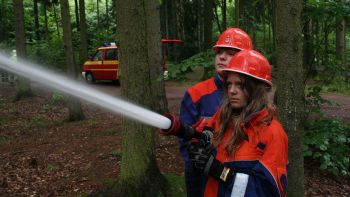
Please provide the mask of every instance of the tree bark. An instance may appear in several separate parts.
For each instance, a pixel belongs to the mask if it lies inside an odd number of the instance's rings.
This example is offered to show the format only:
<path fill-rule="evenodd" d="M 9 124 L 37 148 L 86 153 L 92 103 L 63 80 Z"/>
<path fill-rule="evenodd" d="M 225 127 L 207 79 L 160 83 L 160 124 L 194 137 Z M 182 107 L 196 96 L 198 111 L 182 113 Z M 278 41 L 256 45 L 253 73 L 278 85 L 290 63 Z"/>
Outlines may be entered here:
<path fill-rule="evenodd" d="M 346 46 L 345 37 L 346 23 L 344 17 L 338 17 L 336 23 L 336 54 L 338 61 L 339 59 L 341 63 L 344 67 L 346 62 L 345 57 L 345 50 Z"/>
<path fill-rule="evenodd" d="M 203 49 L 206 50 L 211 48 L 212 46 L 212 35 L 213 17 L 213 0 L 205 0 L 204 3 L 204 38 Z"/>
<path fill-rule="evenodd" d="M 60 0 L 61 8 L 61 12 L 63 31 L 63 37 L 65 50 L 65 62 L 67 66 L 67 72 L 70 77 L 74 79 L 77 77 L 77 69 L 75 65 L 74 54 L 72 42 L 72 40 L 71 23 L 69 9 L 69 4 L 68 0 Z M 69 113 L 67 120 L 70 121 L 75 121 L 84 119 L 84 116 L 82 110 L 81 104 L 79 100 L 75 98 L 71 97 L 69 97 L 68 105 Z"/>
<path fill-rule="evenodd" d="M 44 16 L 45 22 L 45 37 L 46 41 L 49 41 L 50 36 L 49 36 L 48 21 L 47 10 L 47 6 L 48 2 L 47 1 L 43 1 Z"/>
<path fill-rule="evenodd" d="M 88 52 L 87 50 L 88 46 L 87 39 L 87 28 L 86 23 L 85 6 L 85 0 L 79 0 L 79 5 L 80 23 L 80 62 L 81 66 L 85 60 L 86 60 L 88 56 Z"/>
<path fill-rule="evenodd" d="M 289 137 L 289 159 L 288 182 L 288 197 L 297 197 L 304 196 L 304 180 L 303 139 L 303 133 L 302 118 L 304 115 L 303 107 L 304 109 L 304 70 L 302 64 L 302 48 L 301 44 L 302 34 L 300 24 L 301 26 L 301 18 L 302 4 L 301 0 L 278 0 L 276 3 L 276 51 L 277 83 L 278 87 L 277 94 L 277 104 L 279 108 L 279 115 L 283 125 Z"/>
<path fill-rule="evenodd" d="M 222 29 L 225 30 L 226 30 L 227 26 L 227 18 L 226 14 L 227 8 L 226 0 L 221 0 L 222 2 L 221 8 L 222 12 Z"/>
<path fill-rule="evenodd" d="M 235 14 L 235 26 L 237 27 L 241 26 L 240 25 L 239 19 L 240 20 L 239 16 L 240 16 L 239 12 L 240 8 L 239 10 L 240 5 L 239 7 L 240 0 L 235 0 L 234 12 Z"/>
<path fill-rule="evenodd" d="M 153 93 L 155 87 L 161 87 L 156 85 L 157 81 L 156 77 L 160 77 L 159 73 L 161 65 L 160 59 L 161 51 L 159 40 L 160 34 L 159 13 L 154 13 L 159 11 L 157 1 L 155 0 L 119 0 L 117 9 L 118 25 L 118 31 L 120 34 L 120 50 L 119 52 L 121 72 L 121 88 L 122 96 L 132 102 L 151 109 L 156 109 L 157 100 L 159 95 Z M 156 162 L 155 151 L 155 140 L 154 129 L 148 126 L 124 118 L 122 122 L 123 128 L 123 144 L 120 180 L 119 185 L 114 187 L 114 193 L 110 196 L 159 196 L 164 185 L 164 182 Z"/>
<path fill-rule="evenodd" d="M 219 17 L 218 15 L 217 4 L 214 5 L 214 10 L 216 21 L 218 28 L 218 29 L 220 33 L 220 35 L 223 31 L 223 29 L 221 27 Z"/>
<path fill-rule="evenodd" d="M 17 59 L 17 61 L 20 61 L 25 59 L 27 54 L 26 53 L 26 44 L 25 31 L 24 14 L 23 1 L 21 0 L 13 0 L 14 20 L 15 28 L 16 36 L 15 34 L 16 48 L 16 56 L 21 59 Z M 27 79 L 22 77 L 18 77 L 18 80 L 16 84 L 17 90 L 15 101 L 17 101 L 23 98 L 32 96 L 31 86 L 30 85 L 30 81 Z"/>
<path fill-rule="evenodd" d="M 323 61 L 323 65 L 327 65 L 329 61 L 329 38 L 328 40 L 329 32 L 329 28 L 328 21 L 330 20 L 326 20 L 325 19 L 323 28 L 324 36 L 324 48 Z"/>
<path fill-rule="evenodd" d="M 79 16 L 79 9 L 78 0 L 74 0 L 75 10 L 75 14 L 76 24 L 76 28 L 78 32 L 80 27 L 79 21 L 80 23 Z"/>

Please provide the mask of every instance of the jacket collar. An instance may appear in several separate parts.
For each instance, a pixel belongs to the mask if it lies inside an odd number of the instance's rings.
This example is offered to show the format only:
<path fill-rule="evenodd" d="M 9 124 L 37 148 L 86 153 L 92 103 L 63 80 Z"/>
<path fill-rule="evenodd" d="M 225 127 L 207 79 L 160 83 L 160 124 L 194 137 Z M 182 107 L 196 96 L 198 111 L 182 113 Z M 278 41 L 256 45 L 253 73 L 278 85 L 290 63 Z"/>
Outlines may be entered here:
<path fill-rule="evenodd" d="M 215 85 L 216 85 L 218 89 L 222 89 L 223 87 L 223 81 L 218 77 L 220 76 L 216 73 L 214 77 L 214 79 Z"/>
<path fill-rule="evenodd" d="M 249 115 L 250 116 L 246 117 L 244 121 L 242 126 L 248 126 L 246 125 L 250 124 L 254 126 L 258 124 L 267 116 L 268 116 L 269 112 L 266 107 L 262 107 L 262 109 L 261 110 Z"/>

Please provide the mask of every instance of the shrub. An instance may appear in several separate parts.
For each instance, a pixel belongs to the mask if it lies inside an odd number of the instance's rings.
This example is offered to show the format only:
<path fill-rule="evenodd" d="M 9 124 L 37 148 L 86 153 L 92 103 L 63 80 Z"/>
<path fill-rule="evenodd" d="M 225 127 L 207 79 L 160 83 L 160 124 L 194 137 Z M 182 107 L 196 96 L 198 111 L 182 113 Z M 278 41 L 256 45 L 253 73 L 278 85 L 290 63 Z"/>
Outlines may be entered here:
<path fill-rule="evenodd" d="M 185 79 L 185 74 L 190 72 L 194 70 L 194 68 L 198 66 L 203 67 L 205 71 L 205 76 L 204 74 L 203 79 L 206 79 L 214 75 L 215 70 L 214 67 L 214 55 L 212 50 L 209 50 L 205 52 L 201 52 L 185 60 L 181 61 L 181 63 L 179 64 L 168 64 L 169 75 L 169 79 L 181 79 L 179 80 Z"/>
<path fill-rule="evenodd" d="M 320 169 L 328 171 L 335 175 L 340 175 L 350 176 L 349 162 L 350 132 L 350 125 L 345 124 L 338 120 L 321 118 L 317 120 L 311 121 L 306 123 L 305 127 L 304 150 L 304 156 L 309 156 L 320 161 Z"/>

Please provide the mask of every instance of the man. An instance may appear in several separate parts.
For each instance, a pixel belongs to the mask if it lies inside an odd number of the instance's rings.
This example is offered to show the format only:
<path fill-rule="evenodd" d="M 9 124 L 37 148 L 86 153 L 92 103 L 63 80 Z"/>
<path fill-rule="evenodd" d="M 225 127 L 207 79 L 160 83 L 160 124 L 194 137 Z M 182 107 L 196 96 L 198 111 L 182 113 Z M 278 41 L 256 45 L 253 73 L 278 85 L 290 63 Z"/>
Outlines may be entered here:
<path fill-rule="evenodd" d="M 233 55 L 242 50 L 253 48 L 252 42 L 248 34 L 239 28 L 229 28 L 222 33 L 213 48 L 215 55 L 214 65 L 216 72 L 215 76 L 205 81 L 197 83 L 186 91 L 181 104 L 180 113 L 180 122 L 191 126 L 201 119 L 207 119 L 214 115 L 214 113 L 218 110 L 224 95 L 222 70 L 230 61 Z M 180 148 L 181 155 L 185 163 L 185 177 L 187 196 L 190 197 L 201 196 L 202 176 L 194 171 L 186 149 L 187 142 L 179 138 Z"/>

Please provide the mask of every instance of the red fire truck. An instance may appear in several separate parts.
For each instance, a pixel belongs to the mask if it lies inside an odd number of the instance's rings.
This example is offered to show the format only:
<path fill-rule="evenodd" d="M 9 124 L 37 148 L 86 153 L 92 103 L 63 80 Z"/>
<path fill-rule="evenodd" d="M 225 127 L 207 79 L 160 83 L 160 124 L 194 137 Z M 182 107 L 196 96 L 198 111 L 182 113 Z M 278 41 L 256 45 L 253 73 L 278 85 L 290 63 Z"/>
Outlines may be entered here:
<path fill-rule="evenodd" d="M 98 80 L 107 80 L 118 81 L 119 77 L 118 73 L 119 73 L 118 47 L 114 42 L 113 42 L 109 43 L 104 43 L 103 46 L 98 48 L 94 55 L 87 60 L 84 64 L 82 74 L 85 79 L 88 83 L 92 83 Z M 169 39 L 162 39 L 161 41 L 164 45 L 164 43 L 168 43 L 183 44 L 183 41 L 179 40 Z M 166 58 L 163 54 L 163 66 L 165 78 L 168 73 L 166 63 L 165 65 Z"/>

